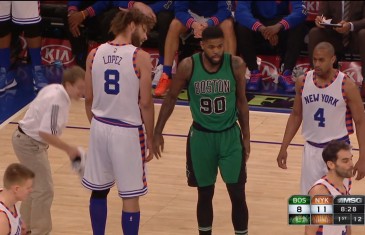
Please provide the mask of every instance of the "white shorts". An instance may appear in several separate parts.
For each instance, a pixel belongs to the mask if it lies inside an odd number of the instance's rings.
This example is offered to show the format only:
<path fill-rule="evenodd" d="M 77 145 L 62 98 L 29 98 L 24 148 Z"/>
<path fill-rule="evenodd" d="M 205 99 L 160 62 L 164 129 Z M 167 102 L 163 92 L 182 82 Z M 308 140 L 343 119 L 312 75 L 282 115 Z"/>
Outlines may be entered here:
<path fill-rule="evenodd" d="M 120 197 L 125 198 L 140 196 L 145 195 L 148 190 L 147 185 L 145 159 L 146 148 L 144 132 L 142 126 L 138 127 L 124 127 L 108 124 L 98 118 L 94 117 L 91 123 L 90 138 L 84 176 L 82 182 L 83 186 L 91 190 L 105 190 L 111 188 L 116 183 Z"/>
<path fill-rule="evenodd" d="M 37 23 L 41 21 L 40 12 L 40 5 L 39 1 L 0 1 L 0 22 L 9 21 L 11 16 L 13 22 L 17 24 L 33 24 Z"/>
<path fill-rule="evenodd" d="M 304 147 L 304 149 L 302 159 L 301 181 L 300 186 L 301 184 L 301 194 L 308 194 L 308 192 L 312 187 L 314 183 L 322 177 L 327 174 L 328 170 L 326 165 L 322 157 L 323 148 L 314 147 L 307 142 L 305 142 Z"/>

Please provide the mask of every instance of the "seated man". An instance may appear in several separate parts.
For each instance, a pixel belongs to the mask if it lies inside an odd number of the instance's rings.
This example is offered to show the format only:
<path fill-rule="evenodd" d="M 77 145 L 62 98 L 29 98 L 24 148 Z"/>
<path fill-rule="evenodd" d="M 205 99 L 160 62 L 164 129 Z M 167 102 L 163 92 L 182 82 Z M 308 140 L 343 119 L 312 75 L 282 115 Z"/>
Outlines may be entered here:
<path fill-rule="evenodd" d="M 255 44 L 258 45 L 257 42 L 263 41 L 267 42 L 273 47 L 278 46 L 281 52 L 282 62 L 285 66 L 278 79 L 279 84 L 283 86 L 286 92 L 295 92 L 295 84 L 292 78 L 292 71 L 295 66 L 306 32 L 305 27 L 306 12 L 302 5 L 302 1 L 238 1 L 235 13 L 235 18 L 238 23 L 236 29 L 238 45 L 238 51 L 243 57 L 251 74 L 250 80 L 247 85 L 247 90 L 256 91 L 261 89 L 262 75 L 258 67 L 256 56 Z M 292 9 L 290 13 L 290 8 Z"/>
<path fill-rule="evenodd" d="M 111 1 L 68 1 L 68 13 L 66 22 L 69 29 L 69 33 L 68 37 L 71 43 L 72 51 L 78 65 L 85 68 L 86 58 L 88 51 L 88 37 L 94 35 L 101 38 L 101 42 L 105 42 L 108 41 L 109 21 L 107 21 L 111 16 L 109 15 L 115 15 L 118 10 L 117 8 L 112 9 L 113 5 L 112 5 Z"/>
<path fill-rule="evenodd" d="M 365 31 L 365 1 L 334 1 L 328 2 L 324 1 L 320 1 L 318 15 L 315 20 L 316 27 L 312 28 L 309 33 L 309 37 L 308 50 L 311 63 L 312 61 L 313 49 L 320 41 L 329 41 L 334 47 L 338 58 L 340 58 L 348 51 L 355 53 L 360 53 L 362 68 L 361 72 L 363 79 L 365 76 Z M 331 23 L 336 24 L 341 24 L 341 27 L 326 27 L 320 24 L 325 19 L 332 19 Z M 365 99 L 365 92 L 364 79 L 363 80 L 363 84 L 361 90 L 361 96 Z M 313 67 L 312 62 L 311 65 Z"/>
<path fill-rule="evenodd" d="M 164 62 L 164 52 L 165 42 L 168 30 L 171 22 L 174 18 L 174 5 L 173 1 L 113 1 L 113 4 L 118 6 L 118 7 L 127 9 L 134 8 L 138 9 L 146 15 L 149 16 L 156 21 L 156 26 L 158 33 L 158 46 L 159 54 L 158 65 L 155 70 L 154 74 L 155 74 L 154 79 L 151 85 L 157 85 L 157 84 L 162 73 L 163 66 Z"/>
<path fill-rule="evenodd" d="M 226 3 L 229 1 L 211 1 L 208 5 L 206 1 L 175 1 L 175 17 L 172 21 L 169 28 L 165 44 L 165 52 L 164 57 L 163 72 L 159 80 L 159 82 L 153 94 L 158 97 L 165 95 L 170 85 L 172 76 L 172 67 L 175 54 L 179 46 L 179 38 L 181 34 L 188 33 L 188 30 L 192 30 L 191 32 L 195 38 L 201 38 L 202 31 L 208 26 L 219 25 L 223 32 L 225 40 L 224 43 L 224 50 L 234 55 L 236 51 L 236 41 L 234 32 L 232 14 L 229 8 L 230 4 Z"/>

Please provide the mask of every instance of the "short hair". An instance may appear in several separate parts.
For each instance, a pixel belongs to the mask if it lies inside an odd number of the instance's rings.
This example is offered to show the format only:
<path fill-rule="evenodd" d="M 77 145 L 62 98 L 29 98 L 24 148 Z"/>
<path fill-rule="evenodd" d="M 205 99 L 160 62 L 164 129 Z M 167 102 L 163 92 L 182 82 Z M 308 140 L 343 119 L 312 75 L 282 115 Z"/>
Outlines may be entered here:
<path fill-rule="evenodd" d="M 327 50 L 331 56 L 335 55 L 335 51 L 334 47 L 331 43 L 324 41 L 319 43 L 315 46 L 314 50 Z"/>
<path fill-rule="evenodd" d="M 327 164 L 328 161 L 335 162 L 337 161 L 338 156 L 338 152 L 341 150 L 350 150 L 351 148 L 351 146 L 346 142 L 342 140 L 333 140 L 328 143 L 328 144 L 324 149 L 322 153 L 322 157 L 325 163 Z"/>
<path fill-rule="evenodd" d="M 113 33 L 115 36 L 119 34 L 124 32 L 128 25 L 133 22 L 137 25 L 144 25 L 147 27 L 147 31 L 150 31 L 153 27 L 155 23 L 152 18 L 151 18 L 144 14 L 139 10 L 134 8 L 132 8 L 128 10 L 120 10 L 116 15 L 111 22 L 111 26 L 109 31 Z"/>
<path fill-rule="evenodd" d="M 34 172 L 25 166 L 21 164 L 17 163 L 14 163 L 9 165 L 5 171 L 3 179 L 3 182 L 4 188 L 9 189 L 14 185 L 18 184 L 19 185 L 23 184 L 26 180 L 31 179 L 33 179 L 35 176 Z"/>
<path fill-rule="evenodd" d="M 207 41 L 205 40 L 213 39 L 224 38 L 224 35 L 222 29 L 218 26 L 210 26 L 206 28 L 205 28 L 202 33 L 202 41 Z"/>
<path fill-rule="evenodd" d="M 65 85 L 67 81 L 68 82 L 73 85 L 77 80 L 82 79 L 84 80 L 85 76 L 85 71 L 84 69 L 80 67 L 75 65 L 76 66 L 73 66 L 64 70 L 63 72 L 62 85 L 66 86 Z"/>

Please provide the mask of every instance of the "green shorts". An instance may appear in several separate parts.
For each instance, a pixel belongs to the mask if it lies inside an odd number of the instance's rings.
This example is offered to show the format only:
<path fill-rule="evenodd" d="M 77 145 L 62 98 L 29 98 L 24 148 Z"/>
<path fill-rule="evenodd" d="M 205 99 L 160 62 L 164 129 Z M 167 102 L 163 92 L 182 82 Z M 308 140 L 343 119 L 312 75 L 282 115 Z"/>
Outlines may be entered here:
<path fill-rule="evenodd" d="M 246 182 L 246 167 L 244 154 L 240 127 L 239 127 L 237 123 L 230 128 L 221 132 L 210 132 L 199 130 L 192 125 L 189 132 L 187 143 L 186 160 L 186 172 L 189 186 L 196 187 L 203 187 L 215 184 L 218 170 L 218 167 L 225 183 L 229 184 Z"/>

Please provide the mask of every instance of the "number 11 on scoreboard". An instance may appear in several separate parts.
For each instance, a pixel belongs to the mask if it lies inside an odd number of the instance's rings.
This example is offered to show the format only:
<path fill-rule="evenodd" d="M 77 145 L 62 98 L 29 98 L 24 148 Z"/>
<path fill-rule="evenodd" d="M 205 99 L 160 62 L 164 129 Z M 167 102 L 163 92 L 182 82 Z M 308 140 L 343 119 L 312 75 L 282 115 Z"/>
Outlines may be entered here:
<path fill-rule="evenodd" d="M 289 221 L 289 225 L 301 225 L 310 224 L 310 209 L 311 211 L 310 204 L 310 196 L 306 195 L 294 195 L 289 198 L 288 207 Z"/>

